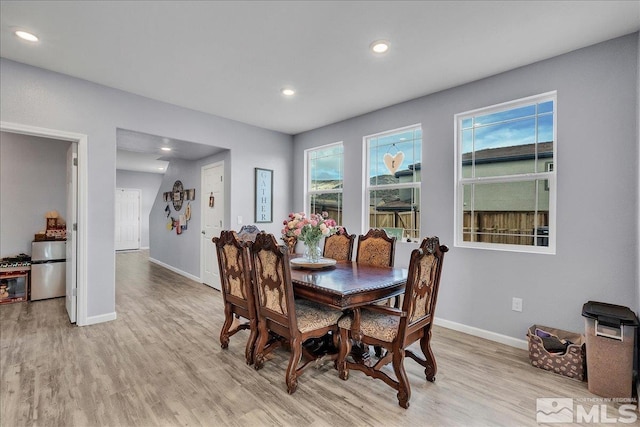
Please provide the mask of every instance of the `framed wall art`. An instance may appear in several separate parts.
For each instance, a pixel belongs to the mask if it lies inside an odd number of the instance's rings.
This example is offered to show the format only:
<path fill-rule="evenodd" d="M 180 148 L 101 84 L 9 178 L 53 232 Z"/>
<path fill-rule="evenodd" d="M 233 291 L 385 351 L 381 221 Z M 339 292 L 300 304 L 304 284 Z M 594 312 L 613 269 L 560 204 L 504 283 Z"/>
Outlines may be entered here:
<path fill-rule="evenodd" d="M 255 168 L 255 223 L 269 223 L 273 222 L 273 174 L 273 170 L 259 168 Z"/>

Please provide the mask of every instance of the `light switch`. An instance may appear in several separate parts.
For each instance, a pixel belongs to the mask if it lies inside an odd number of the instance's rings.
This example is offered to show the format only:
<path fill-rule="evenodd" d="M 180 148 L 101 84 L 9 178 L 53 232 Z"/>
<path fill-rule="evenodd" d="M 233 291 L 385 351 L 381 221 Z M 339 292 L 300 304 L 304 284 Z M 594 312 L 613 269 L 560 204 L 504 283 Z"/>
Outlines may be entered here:
<path fill-rule="evenodd" d="M 243 219 L 242 216 L 238 216 L 237 219 L 237 224 L 239 225 L 243 223 Z"/>

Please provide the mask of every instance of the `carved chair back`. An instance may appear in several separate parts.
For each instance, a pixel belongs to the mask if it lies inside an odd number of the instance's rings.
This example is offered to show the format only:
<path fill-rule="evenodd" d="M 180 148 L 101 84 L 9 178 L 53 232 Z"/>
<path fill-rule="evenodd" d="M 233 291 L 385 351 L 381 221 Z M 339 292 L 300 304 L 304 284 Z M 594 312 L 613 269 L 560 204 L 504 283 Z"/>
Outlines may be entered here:
<path fill-rule="evenodd" d="M 288 253 L 283 247 L 279 246 L 273 235 L 262 232 L 257 235 L 251 251 L 253 265 L 255 269 L 253 277 L 255 282 L 257 310 L 260 321 L 268 322 L 268 329 L 272 330 L 281 335 L 288 336 L 289 332 L 296 324 L 293 289 L 290 276 L 289 261 Z"/>
<path fill-rule="evenodd" d="M 423 329 L 433 321 L 439 287 L 444 255 L 448 250 L 448 246 L 440 245 L 438 237 L 428 237 L 423 240 L 419 249 L 413 250 L 410 259 L 407 283 L 405 289 L 402 311 L 405 313 L 400 320 L 398 336 L 400 341 L 409 344 L 417 340 L 422 334 L 415 335 L 415 332 Z"/>
<path fill-rule="evenodd" d="M 345 227 L 341 232 L 330 236 L 325 239 L 323 253 L 323 257 L 330 258 L 340 261 L 351 261 L 353 252 L 353 248 L 356 235 L 354 234 L 349 235 Z"/>
<path fill-rule="evenodd" d="M 243 225 L 239 231 L 238 234 L 239 238 L 243 241 L 247 241 L 254 242 L 256 237 L 260 232 L 260 230 L 257 226 L 253 225 Z"/>
<path fill-rule="evenodd" d="M 253 349 L 257 335 L 257 318 L 253 288 L 251 278 L 251 265 L 249 253 L 250 242 L 242 242 L 234 231 L 223 230 L 219 236 L 212 239 L 216 247 L 221 283 L 222 296 L 225 308 L 225 320 L 221 330 L 220 339 L 223 348 L 227 348 L 231 336 L 241 329 L 251 329 L 245 353 L 248 365 L 253 363 Z M 231 328 L 235 322 L 234 315 L 247 318 L 249 322 L 234 329 Z"/>
<path fill-rule="evenodd" d="M 396 237 L 391 237 L 382 229 L 371 228 L 365 235 L 359 235 L 356 258 L 356 262 L 381 267 L 392 267 L 394 263 L 395 247 L 396 241 Z"/>

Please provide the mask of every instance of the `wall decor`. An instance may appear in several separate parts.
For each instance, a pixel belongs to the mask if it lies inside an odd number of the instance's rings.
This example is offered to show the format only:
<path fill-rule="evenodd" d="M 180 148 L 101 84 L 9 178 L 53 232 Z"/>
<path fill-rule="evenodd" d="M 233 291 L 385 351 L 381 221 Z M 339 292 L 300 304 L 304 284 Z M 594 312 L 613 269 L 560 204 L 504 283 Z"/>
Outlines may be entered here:
<path fill-rule="evenodd" d="M 173 185 L 172 191 L 167 192 L 163 192 L 163 199 L 167 204 L 164 210 L 165 210 L 166 216 L 171 219 L 167 223 L 167 230 L 171 231 L 171 230 L 176 229 L 176 233 L 180 234 L 188 228 L 188 222 L 191 218 L 192 213 L 191 208 L 190 201 L 195 200 L 195 189 L 185 189 L 181 181 L 180 180 L 176 180 Z M 179 214 L 177 218 L 172 217 L 171 214 L 170 203 L 176 212 L 179 212 L 182 208 L 186 201 L 186 208 L 184 214 Z"/>
<path fill-rule="evenodd" d="M 255 168 L 255 223 L 269 223 L 273 222 L 272 215 L 273 217 L 273 170 L 259 168 Z"/>
<path fill-rule="evenodd" d="M 173 206 L 176 212 L 180 211 L 182 208 L 182 203 L 183 199 L 182 197 L 184 189 L 182 182 L 179 180 L 175 181 L 175 182 L 173 186 L 172 195 L 173 193 L 172 200 Z"/>

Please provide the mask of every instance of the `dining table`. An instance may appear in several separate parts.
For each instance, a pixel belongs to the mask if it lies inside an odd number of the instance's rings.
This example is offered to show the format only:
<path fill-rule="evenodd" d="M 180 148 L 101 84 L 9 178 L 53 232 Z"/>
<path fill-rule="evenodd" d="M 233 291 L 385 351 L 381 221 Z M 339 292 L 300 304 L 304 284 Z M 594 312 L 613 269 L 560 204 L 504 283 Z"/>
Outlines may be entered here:
<path fill-rule="evenodd" d="M 404 293 L 408 272 L 406 268 L 372 266 L 351 261 L 339 261 L 322 267 L 299 267 L 291 268 L 291 279 L 296 297 L 300 297 L 342 310 L 357 309 L 363 306 L 394 297 Z"/>

